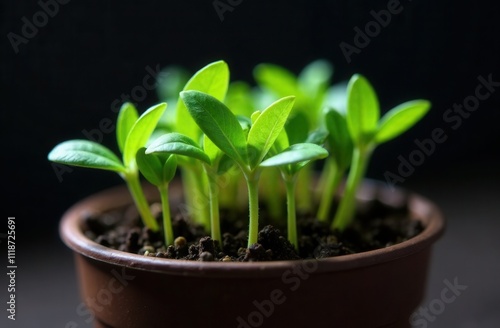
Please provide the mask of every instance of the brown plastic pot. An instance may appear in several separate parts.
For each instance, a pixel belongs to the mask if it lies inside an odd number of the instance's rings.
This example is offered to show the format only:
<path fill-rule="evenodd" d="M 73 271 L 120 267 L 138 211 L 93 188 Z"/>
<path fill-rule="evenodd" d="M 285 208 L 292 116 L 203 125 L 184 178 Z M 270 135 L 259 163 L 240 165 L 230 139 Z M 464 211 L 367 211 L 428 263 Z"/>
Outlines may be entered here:
<path fill-rule="evenodd" d="M 435 204 L 420 196 L 410 193 L 407 198 L 412 216 L 421 220 L 425 228 L 421 234 L 405 242 L 379 250 L 318 260 L 284 261 L 249 263 L 200 262 L 162 259 L 142 256 L 109 249 L 90 240 L 84 235 L 82 213 L 90 211 L 104 211 L 118 208 L 132 203 L 126 188 L 116 188 L 99 193 L 76 204 L 64 215 L 60 227 L 61 238 L 74 252 L 83 300 L 94 314 L 96 327 L 137 327 L 144 328 L 167 327 L 232 327 L 237 328 L 260 327 L 363 327 L 409 327 L 409 317 L 423 299 L 432 245 L 444 231 L 444 219 Z M 377 196 L 390 203 L 402 198 L 403 190 L 389 191 L 379 185 L 366 183 L 362 193 L 367 198 Z M 155 197 L 154 192 L 148 191 L 149 197 Z"/>

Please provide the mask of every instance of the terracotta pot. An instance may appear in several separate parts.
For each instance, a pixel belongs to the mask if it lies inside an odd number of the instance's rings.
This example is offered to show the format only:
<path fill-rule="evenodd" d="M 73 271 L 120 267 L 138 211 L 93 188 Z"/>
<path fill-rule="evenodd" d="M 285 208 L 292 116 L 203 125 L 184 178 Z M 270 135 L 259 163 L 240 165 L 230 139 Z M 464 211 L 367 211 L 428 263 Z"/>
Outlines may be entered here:
<path fill-rule="evenodd" d="M 143 328 L 166 327 L 232 327 L 236 328 L 259 327 L 410 327 L 409 317 L 423 299 L 432 245 L 444 231 L 444 220 L 436 206 L 424 198 L 410 193 L 408 199 L 412 216 L 421 220 L 425 228 L 421 234 L 405 242 L 379 250 L 318 260 L 285 261 L 250 263 L 198 262 L 152 258 L 109 249 L 86 238 L 83 232 L 82 212 L 87 211 L 104 211 L 121 207 L 131 202 L 128 192 L 125 188 L 115 188 L 95 195 L 76 204 L 64 215 L 60 228 L 62 239 L 74 251 L 83 300 L 94 314 L 96 327 L 138 327 Z M 365 184 L 363 193 L 367 199 L 376 193 L 389 202 L 402 196 L 402 190 L 391 192 L 373 184 Z"/>

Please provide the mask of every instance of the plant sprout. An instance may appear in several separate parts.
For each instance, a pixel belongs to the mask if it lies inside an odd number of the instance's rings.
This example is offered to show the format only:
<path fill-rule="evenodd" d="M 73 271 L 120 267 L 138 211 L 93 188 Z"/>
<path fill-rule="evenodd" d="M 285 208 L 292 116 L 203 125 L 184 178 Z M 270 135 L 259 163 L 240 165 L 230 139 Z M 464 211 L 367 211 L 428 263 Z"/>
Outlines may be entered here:
<path fill-rule="evenodd" d="M 177 160 L 175 155 L 168 155 L 164 156 L 150 155 L 145 154 L 146 148 L 142 147 L 137 153 L 136 159 L 139 170 L 147 180 L 158 188 L 160 196 L 162 207 L 163 227 L 165 243 L 166 246 L 174 244 L 174 236 L 171 219 L 169 202 L 168 191 L 170 181 L 173 179 L 177 166 Z"/>
<path fill-rule="evenodd" d="M 325 124 L 328 132 L 327 143 L 330 155 L 326 161 L 320 180 L 322 183 L 320 190 L 321 198 L 317 214 L 317 218 L 323 222 L 328 222 L 332 203 L 339 186 L 343 179 L 346 172 L 350 165 L 352 156 L 353 148 L 352 141 L 348 131 L 347 122 L 344 116 L 334 109 L 329 109 L 325 114 Z"/>
<path fill-rule="evenodd" d="M 159 231 L 159 226 L 150 211 L 148 203 L 141 188 L 136 160 L 136 154 L 139 149 L 145 145 L 153 132 L 159 120 L 168 105 L 163 103 L 154 106 L 150 108 L 139 117 L 136 108 L 130 103 L 125 103 L 121 108 L 118 116 L 116 134 L 117 141 L 119 148 L 122 153 L 122 161 L 109 149 L 95 142 L 87 140 L 72 140 L 66 141 L 56 146 L 48 155 L 48 159 L 58 163 L 89 168 L 108 170 L 116 172 L 125 180 L 142 219 L 145 225 L 154 231 Z"/>
<path fill-rule="evenodd" d="M 380 110 L 377 96 L 373 88 L 366 78 L 356 73 L 349 81 L 347 92 L 347 126 L 354 145 L 352 156 L 352 162 L 345 190 L 337 212 L 332 223 L 332 228 L 343 230 L 351 223 L 354 213 L 356 192 L 365 173 L 371 155 L 376 146 L 392 139 L 409 129 L 425 115 L 430 108 L 430 103 L 425 100 L 415 100 L 406 102 L 397 106 L 389 111 L 380 119 Z"/>
<path fill-rule="evenodd" d="M 209 226 L 209 212 L 202 206 L 198 206 L 197 200 L 205 199 L 207 187 L 207 180 L 203 173 L 202 165 L 196 161 L 185 162 L 181 159 L 179 163 L 182 174 L 185 193 L 184 194 L 191 217 L 196 221 L 207 227 Z M 227 65 L 224 61 L 217 61 L 206 66 L 194 74 L 184 87 L 182 91 L 195 90 L 200 91 L 210 95 L 221 101 L 224 99 L 228 89 L 229 81 L 229 69 Z M 199 140 L 202 134 L 202 132 L 189 113 L 183 101 L 177 100 L 176 113 L 175 131 L 184 135 L 193 140 Z"/>
<path fill-rule="evenodd" d="M 240 167 L 247 183 L 249 202 L 249 226 L 248 247 L 257 242 L 259 212 L 258 199 L 258 184 L 261 171 L 260 165 L 283 129 L 294 102 L 294 97 L 285 97 L 272 104 L 263 111 L 252 125 L 247 137 L 236 117 L 224 104 L 212 96 L 196 91 L 181 91 L 181 97 L 193 118 L 208 138 Z"/>
<path fill-rule="evenodd" d="M 279 98 L 290 95 L 296 96 L 296 102 L 286 126 L 287 132 L 294 131 L 290 135 L 291 139 L 289 144 L 293 144 L 304 141 L 310 131 L 317 129 L 323 123 L 322 110 L 327 94 L 330 81 L 333 74 L 333 68 L 330 63 L 325 60 L 316 60 L 305 66 L 299 74 L 295 75 L 287 69 L 281 66 L 273 64 L 265 63 L 257 65 L 254 70 L 254 77 L 258 84 L 262 90 L 261 98 L 269 98 L 269 94 Z M 298 178 L 299 192 L 297 204 L 301 211 L 306 212 L 312 212 L 313 198 L 309 190 L 313 180 L 312 167 L 306 167 L 301 172 Z M 276 195 L 280 195 L 275 191 L 270 193 L 271 209 L 275 208 L 274 204 L 280 200 Z M 276 208 L 276 215 L 280 215 L 279 208 Z M 272 186 L 267 186 L 266 189 L 273 190 Z M 266 181 L 274 181 L 269 179 Z"/>
<path fill-rule="evenodd" d="M 322 159 L 328 156 L 328 152 L 322 147 L 312 143 L 299 143 L 287 147 L 288 143 L 288 139 L 284 133 L 284 137 L 280 138 L 276 142 L 278 150 L 277 154 L 267 159 L 260 164 L 260 167 L 271 167 L 276 166 L 280 168 L 285 185 L 287 200 L 287 225 L 288 239 L 297 250 L 298 248 L 295 202 L 295 188 L 298 172 L 310 162 L 314 160 Z"/>
<path fill-rule="evenodd" d="M 158 91 L 163 98 L 176 103 L 172 112 L 166 112 L 166 102 L 155 105 L 140 115 L 132 103 L 126 103 L 121 107 L 117 120 L 116 137 L 121 159 L 103 145 L 87 140 L 71 140 L 58 144 L 48 155 L 49 160 L 62 164 L 113 171 L 118 173 L 125 181 L 145 226 L 156 232 L 161 228 L 153 216 L 140 184 L 140 173 L 152 184 L 158 188 L 162 206 L 162 220 L 165 246 L 173 245 L 174 235 L 169 198 L 169 186 L 180 167 L 185 199 L 190 218 L 194 222 L 202 224 L 215 240 L 221 242 L 220 208 L 235 207 L 239 185 L 245 181 L 248 192 L 248 247 L 258 242 L 259 225 L 259 191 L 266 203 L 269 217 L 273 223 L 282 224 L 284 215 L 282 203 L 286 195 L 287 236 L 291 244 L 298 250 L 297 212 L 315 212 L 318 220 L 341 232 L 352 223 L 355 212 L 356 194 L 364 176 L 372 153 L 377 146 L 398 136 L 416 124 L 429 110 L 431 104 L 425 100 L 408 101 L 390 110 L 381 119 L 378 98 L 371 84 L 362 75 L 355 75 L 350 79 L 346 91 L 339 94 L 345 98 L 346 110 L 345 114 L 326 103 L 332 68 L 326 61 L 317 61 L 310 64 L 297 76 L 280 66 L 263 64 L 256 67 L 254 74 L 261 91 L 257 92 L 244 82 L 229 83 L 229 70 L 225 61 L 217 61 L 206 66 L 194 74 L 178 93 L 187 76 L 181 68 L 171 68 L 174 73 L 169 81 L 168 75 L 163 76 Z M 315 179 L 312 162 L 323 159 L 325 163 Z M 315 203 L 312 188 L 315 180 L 320 180 Z M 332 213 L 331 207 L 337 194 L 340 199 L 336 212 Z M 347 179 L 342 194 L 338 191 L 347 173 Z M 262 102 L 270 105 L 261 111 L 254 109 L 263 107 Z M 285 193 L 280 189 L 283 180 Z"/>
<path fill-rule="evenodd" d="M 218 191 L 217 188 L 218 181 L 218 176 L 224 172 L 220 164 L 223 158 L 223 154 L 208 138 L 204 137 L 204 151 L 193 140 L 188 137 L 178 133 L 169 133 L 155 140 L 146 150 L 146 154 L 174 154 L 183 155 L 198 160 L 202 163 L 204 170 L 208 177 L 210 212 L 210 229 L 213 240 L 221 241 L 220 223 L 219 216 Z"/>

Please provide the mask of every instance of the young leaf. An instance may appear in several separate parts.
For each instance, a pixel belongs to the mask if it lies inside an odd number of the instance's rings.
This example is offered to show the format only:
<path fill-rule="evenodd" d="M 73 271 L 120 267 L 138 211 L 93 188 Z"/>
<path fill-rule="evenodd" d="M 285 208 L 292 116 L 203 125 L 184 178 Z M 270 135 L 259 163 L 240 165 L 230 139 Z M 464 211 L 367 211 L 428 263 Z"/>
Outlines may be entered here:
<path fill-rule="evenodd" d="M 261 111 L 257 111 L 259 110 L 255 111 L 251 114 L 250 119 L 251 117 L 251 123 L 253 124 L 261 114 Z"/>
<path fill-rule="evenodd" d="M 188 81 L 191 75 L 181 66 L 171 65 L 163 68 L 157 76 L 156 81 L 157 81 L 156 90 L 158 97 L 160 101 L 169 103 L 172 100 L 177 99 L 178 95 L 183 89 L 183 88 Z"/>
<path fill-rule="evenodd" d="M 116 136 L 120 152 L 123 153 L 124 151 L 126 140 L 129 133 L 132 127 L 137 120 L 139 116 L 137 111 L 135 107 L 132 103 L 126 102 L 128 103 L 124 103 L 120 109 L 117 120 L 116 132 Z"/>
<path fill-rule="evenodd" d="M 297 112 L 296 114 L 292 114 L 285 126 L 285 128 L 290 144 L 303 143 L 307 139 L 309 130 L 309 120 L 307 116 L 302 112 Z"/>
<path fill-rule="evenodd" d="M 290 143 L 285 129 L 283 129 L 276 139 L 273 145 L 267 155 L 269 157 L 273 156 L 283 151 L 287 148 L 289 147 Z"/>
<path fill-rule="evenodd" d="M 118 157 L 109 149 L 95 142 L 87 140 L 69 140 L 59 144 L 49 153 L 48 158 L 51 161 L 63 164 L 91 168 L 108 170 L 118 172 L 124 172 L 125 168 Z"/>
<path fill-rule="evenodd" d="M 299 95 L 300 91 L 297 87 L 297 81 L 294 75 L 289 71 L 282 67 L 276 65 L 270 64 L 260 64 L 254 68 L 254 76 L 258 83 L 268 89 L 275 93 L 278 97 L 282 97 L 290 95 Z"/>
<path fill-rule="evenodd" d="M 150 108 L 139 117 L 139 118 L 131 128 L 126 140 L 123 153 L 123 163 L 128 167 L 135 159 L 138 149 L 144 146 L 150 137 L 167 106 L 167 103 L 161 103 Z"/>
<path fill-rule="evenodd" d="M 390 140 L 398 136 L 409 129 L 421 119 L 429 110 L 431 105 L 429 101 L 423 100 L 414 100 L 403 103 L 397 106 L 385 114 L 380 121 L 378 130 L 375 136 L 375 141 L 379 144 Z"/>
<path fill-rule="evenodd" d="M 235 166 L 235 161 L 225 154 L 223 154 L 219 162 L 217 169 L 217 175 L 221 175 L 225 173 Z"/>
<path fill-rule="evenodd" d="M 305 93 L 310 95 L 317 96 L 316 92 L 325 92 L 333 73 L 333 69 L 331 65 L 328 61 L 324 60 L 316 60 L 307 65 L 302 71 L 299 75 L 298 80 L 299 84 L 301 88 Z"/>
<path fill-rule="evenodd" d="M 348 94 L 347 107 L 347 122 L 350 133 L 354 142 L 358 145 L 364 145 L 370 142 L 373 135 L 376 131 L 380 113 L 378 100 L 375 92 L 373 88 L 366 78 L 356 73 L 349 81 L 347 93 Z"/>
<path fill-rule="evenodd" d="M 228 108 L 232 109 L 234 114 L 237 115 L 250 116 L 255 108 L 254 101 L 252 97 L 252 91 L 250 86 L 244 82 L 238 81 L 230 84 L 227 92 L 226 97 L 224 102 Z"/>
<path fill-rule="evenodd" d="M 152 184 L 156 186 L 160 186 L 164 184 L 163 175 L 163 165 L 161 162 L 159 157 L 152 154 L 146 154 L 146 148 L 145 147 L 139 149 L 136 155 L 136 160 L 139 170 L 148 181 Z"/>
<path fill-rule="evenodd" d="M 350 164 L 352 157 L 353 145 L 348 129 L 347 122 L 344 116 L 334 109 L 330 109 L 325 115 L 325 121 L 328 132 L 328 143 L 332 152 L 332 155 L 339 168 L 346 169 Z"/>
<path fill-rule="evenodd" d="M 324 158 L 328 156 L 328 152 L 322 147 L 311 143 L 299 143 L 291 146 L 286 149 L 280 153 L 263 161 L 259 166 L 262 167 L 269 167 L 278 166 L 296 163 Z"/>
<path fill-rule="evenodd" d="M 298 82 L 301 90 L 310 100 L 311 106 L 308 111 L 319 111 L 323 104 L 327 94 L 327 89 L 333 73 L 333 69 L 330 63 L 325 60 L 316 60 L 307 65 L 298 76 Z M 315 124 L 318 122 L 310 122 L 309 123 Z"/>
<path fill-rule="evenodd" d="M 194 120 L 205 134 L 225 153 L 239 163 L 243 165 L 248 164 L 247 157 L 248 159 L 245 135 L 241 126 L 234 114 L 221 102 L 215 98 L 207 94 L 197 91 L 183 91 L 180 95 L 188 110 Z"/>
<path fill-rule="evenodd" d="M 154 141 L 147 147 L 146 154 L 159 153 L 167 153 L 187 156 L 193 158 L 198 159 L 208 164 L 211 163 L 210 159 L 203 151 L 193 140 L 188 137 L 178 133 L 169 133 L 160 137 Z"/>
<path fill-rule="evenodd" d="M 250 164 L 252 168 L 257 166 L 261 162 L 276 140 L 283 129 L 295 101 L 295 96 L 289 96 L 276 101 L 263 111 L 251 127 L 247 140 L 249 149 L 252 149 L 255 153 L 250 160 L 252 160 Z"/>
<path fill-rule="evenodd" d="M 310 143 L 315 144 L 320 146 L 324 144 L 329 134 L 327 131 L 320 129 L 318 129 L 313 131 L 306 137 L 308 138 L 304 141 L 307 143 Z"/>
<path fill-rule="evenodd" d="M 169 183 L 174 177 L 177 166 L 177 160 L 175 155 L 168 155 L 165 157 L 159 156 L 156 154 L 147 154 L 145 147 L 139 149 L 137 153 L 136 160 L 138 167 L 140 171 L 149 182 L 156 186 L 162 186 Z"/>
<path fill-rule="evenodd" d="M 236 115 L 236 117 L 239 123 L 245 134 L 246 135 L 247 135 L 250 129 L 252 124 L 252 120 L 249 118 L 245 116 L 240 115 Z"/>
<path fill-rule="evenodd" d="M 197 72 L 187 83 L 182 91 L 195 90 L 208 94 L 221 101 L 223 101 L 226 95 L 229 83 L 229 69 L 227 64 L 223 61 L 217 61 L 206 66 Z M 200 136 L 199 128 L 194 122 L 185 105 L 182 101 L 177 102 L 176 116 L 176 122 L 177 131 L 197 141 Z"/>
<path fill-rule="evenodd" d="M 177 156 L 173 155 L 171 155 L 164 164 L 163 167 L 163 181 L 167 182 L 167 183 L 171 181 L 174 178 L 177 167 Z"/>
<path fill-rule="evenodd" d="M 211 163 L 213 163 L 222 153 L 218 147 L 205 135 L 203 135 L 203 149 L 205 153 L 209 158 Z"/>

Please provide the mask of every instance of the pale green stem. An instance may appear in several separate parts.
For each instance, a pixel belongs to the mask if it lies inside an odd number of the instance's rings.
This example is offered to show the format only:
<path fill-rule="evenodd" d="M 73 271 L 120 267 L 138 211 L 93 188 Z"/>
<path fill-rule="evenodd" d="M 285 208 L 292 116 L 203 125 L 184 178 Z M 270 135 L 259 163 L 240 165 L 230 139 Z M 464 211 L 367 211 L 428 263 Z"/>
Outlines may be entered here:
<path fill-rule="evenodd" d="M 129 190 L 135 203 L 139 213 L 143 221 L 144 225 L 154 231 L 158 231 L 159 229 L 158 223 L 157 223 L 150 210 L 149 205 L 144 195 L 143 190 L 140 183 L 139 175 L 135 172 L 133 172 L 124 174 L 124 178 L 127 184 Z"/>
<path fill-rule="evenodd" d="M 217 173 L 209 173 L 210 168 L 204 168 L 208 176 L 209 193 L 210 211 L 211 233 L 212 239 L 217 241 L 222 242 L 221 235 L 220 227 L 219 210 L 219 205 L 218 196 L 219 190 L 217 182 Z"/>
<path fill-rule="evenodd" d="M 358 188 L 363 177 L 364 176 L 371 152 L 369 149 L 361 150 L 359 148 L 355 148 L 353 154 L 352 163 L 347 182 L 346 187 L 336 214 L 332 224 L 332 229 L 344 230 L 352 221 L 354 214 L 356 199 L 355 199 Z"/>
<path fill-rule="evenodd" d="M 321 171 L 321 174 L 315 187 L 315 199 L 317 200 L 321 200 L 323 196 L 323 193 L 326 188 L 327 184 L 328 186 L 327 180 L 328 182 L 331 178 L 333 168 L 332 164 L 333 160 L 332 156 L 329 156 L 325 162 L 323 167 Z"/>
<path fill-rule="evenodd" d="M 235 186 L 235 178 L 226 173 L 221 175 L 219 181 L 222 179 L 227 182 L 224 188 L 219 188 L 219 193 L 218 198 L 219 206 L 225 208 L 229 208 L 233 207 L 236 203 L 236 199 L 237 193 Z"/>
<path fill-rule="evenodd" d="M 162 206 L 163 228 L 164 230 L 165 246 L 173 245 L 174 241 L 174 235 L 172 225 L 170 210 L 170 206 L 168 196 L 168 184 L 158 187 L 160 194 Z"/>
<path fill-rule="evenodd" d="M 317 215 L 319 221 L 324 222 L 328 222 L 330 216 L 331 206 L 334 201 L 334 197 L 340 184 L 342 180 L 344 171 L 340 169 L 337 165 L 334 160 L 329 160 L 324 164 L 329 166 L 327 170 L 328 174 L 325 178 L 326 181 L 323 182 L 323 187 L 319 209 Z"/>
<path fill-rule="evenodd" d="M 259 218 L 258 189 L 258 185 L 259 179 L 258 174 L 252 172 L 249 174 L 245 174 L 247 182 L 248 191 L 249 207 L 249 225 L 248 248 L 253 244 L 257 243 L 258 239 Z"/>
<path fill-rule="evenodd" d="M 312 205 L 313 199 L 311 191 L 312 173 L 310 164 L 302 168 L 298 174 L 297 189 L 297 205 L 298 209 L 302 212 L 310 212 L 312 209 Z"/>
<path fill-rule="evenodd" d="M 295 199 L 295 194 L 296 176 L 284 176 L 286 190 L 287 202 L 287 225 L 288 239 L 296 249 L 298 249 L 297 228 L 296 218 Z"/>
<path fill-rule="evenodd" d="M 187 168 L 182 168 L 182 173 L 184 189 L 184 193 L 186 200 L 187 206 L 194 222 L 200 223 L 208 229 L 210 228 L 209 208 L 207 203 L 205 180 L 205 175 L 201 167 L 195 166 Z"/>

